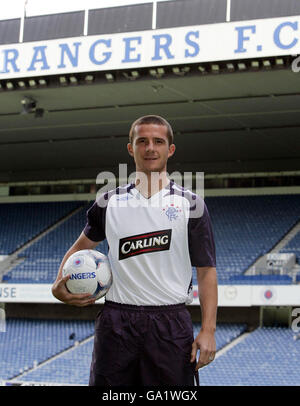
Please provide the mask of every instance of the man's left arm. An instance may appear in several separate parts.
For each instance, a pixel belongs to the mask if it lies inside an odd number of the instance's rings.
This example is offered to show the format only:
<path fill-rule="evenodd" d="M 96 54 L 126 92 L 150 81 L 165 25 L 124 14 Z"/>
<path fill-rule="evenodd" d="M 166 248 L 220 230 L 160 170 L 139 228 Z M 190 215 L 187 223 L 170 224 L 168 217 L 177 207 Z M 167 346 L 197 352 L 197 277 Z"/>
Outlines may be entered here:
<path fill-rule="evenodd" d="M 195 362 L 198 348 L 201 351 L 196 366 L 196 370 L 208 364 L 214 359 L 216 351 L 216 345 L 215 336 L 218 298 L 217 278 L 216 267 L 196 267 L 197 271 L 198 291 L 202 318 L 201 329 L 194 341 L 192 347 L 191 362 Z"/>

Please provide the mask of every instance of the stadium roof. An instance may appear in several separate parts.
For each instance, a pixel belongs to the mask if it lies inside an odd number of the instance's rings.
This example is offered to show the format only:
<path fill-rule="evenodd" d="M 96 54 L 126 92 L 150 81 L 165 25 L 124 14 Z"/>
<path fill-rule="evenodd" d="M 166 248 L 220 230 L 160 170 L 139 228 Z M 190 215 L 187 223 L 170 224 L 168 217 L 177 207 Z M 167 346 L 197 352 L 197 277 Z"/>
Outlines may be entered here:
<path fill-rule="evenodd" d="M 177 170 L 203 171 L 209 173 L 295 170 L 299 169 L 299 138 L 300 116 L 299 74 L 293 72 L 289 66 L 284 69 L 267 69 L 239 71 L 235 62 L 235 73 L 202 74 L 195 66 L 189 73 L 181 75 L 170 67 L 164 69 L 165 75 L 157 78 L 142 71 L 137 71 L 139 76 L 134 80 L 131 72 L 115 72 L 113 77 L 104 73 L 89 84 L 84 83 L 93 75 L 77 75 L 77 84 L 72 84 L 70 77 L 66 78 L 68 85 L 59 84 L 59 78 L 47 78 L 48 86 L 29 87 L 27 80 L 27 88 L 0 92 L 0 134 L 1 156 L 0 165 L 1 181 L 61 179 L 76 178 L 95 178 L 99 171 L 111 169 L 119 164 L 132 162 L 126 151 L 127 137 L 131 122 L 139 116 L 147 114 L 160 114 L 170 121 L 174 129 L 177 148 L 175 156 L 170 162 L 170 169 Z M 37 107 L 44 109 L 43 117 L 35 117 L 35 113 L 21 114 L 22 108 L 21 101 L 26 96 L 37 100 Z"/>
<path fill-rule="evenodd" d="M 37 1 L 27 1 L 26 15 L 16 18 L 9 14 L 0 23 L 0 182 L 34 180 L 93 179 L 103 170 L 117 171 L 119 162 L 134 165 L 126 150 L 127 138 L 131 122 L 141 115 L 160 114 L 170 121 L 174 129 L 177 149 L 169 164 L 169 171 L 198 171 L 208 173 L 244 173 L 268 171 L 272 172 L 299 170 L 300 82 L 300 61 L 292 68 L 299 47 L 297 38 L 299 2 L 292 0 L 276 3 L 269 0 L 212 0 L 208 3 L 197 0 L 185 1 L 152 2 L 136 5 L 139 1 L 119 0 L 118 4 L 132 4 L 127 6 L 88 10 L 96 2 L 91 0 L 82 11 L 74 11 L 80 2 L 75 2 L 73 10 L 59 10 L 59 15 L 47 8 L 42 14 L 32 8 Z M 172 48 L 167 43 L 173 39 Z"/>

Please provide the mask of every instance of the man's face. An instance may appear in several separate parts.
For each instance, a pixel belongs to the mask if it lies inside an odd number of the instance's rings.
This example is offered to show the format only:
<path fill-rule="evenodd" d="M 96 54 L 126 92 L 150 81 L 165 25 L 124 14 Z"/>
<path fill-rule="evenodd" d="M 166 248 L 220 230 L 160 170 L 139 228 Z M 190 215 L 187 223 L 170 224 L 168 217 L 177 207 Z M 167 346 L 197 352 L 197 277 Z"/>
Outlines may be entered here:
<path fill-rule="evenodd" d="M 136 127 L 133 141 L 127 145 L 129 154 L 134 157 L 137 172 L 143 172 L 146 174 L 153 172 L 159 172 L 166 171 L 167 160 L 175 153 L 175 145 L 173 144 L 169 145 L 167 134 L 167 127 L 162 125 L 150 124 L 141 124 Z"/>

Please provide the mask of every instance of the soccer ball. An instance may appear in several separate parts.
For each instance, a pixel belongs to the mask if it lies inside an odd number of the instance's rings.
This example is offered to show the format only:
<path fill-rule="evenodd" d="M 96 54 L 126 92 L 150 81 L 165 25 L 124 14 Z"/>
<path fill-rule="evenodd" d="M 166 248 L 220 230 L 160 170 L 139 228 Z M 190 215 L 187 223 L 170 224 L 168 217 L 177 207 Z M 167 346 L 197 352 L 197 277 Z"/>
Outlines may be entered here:
<path fill-rule="evenodd" d="M 107 256 L 106 256 L 98 251 L 86 249 L 78 251 L 71 255 L 64 264 L 62 272 L 63 273 L 63 277 L 69 274 L 71 275 L 70 279 L 66 282 L 67 289 L 72 293 L 76 294 L 91 293 L 91 296 L 97 300 L 106 295 L 112 283 L 112 274 L 109 262 Z"/>

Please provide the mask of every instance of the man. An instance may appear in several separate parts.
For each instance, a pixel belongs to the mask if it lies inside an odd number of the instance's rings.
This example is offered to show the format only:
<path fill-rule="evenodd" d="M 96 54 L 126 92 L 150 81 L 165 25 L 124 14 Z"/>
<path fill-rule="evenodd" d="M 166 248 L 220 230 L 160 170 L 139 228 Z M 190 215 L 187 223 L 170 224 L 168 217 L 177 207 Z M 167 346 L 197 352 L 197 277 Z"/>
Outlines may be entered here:
<path fill-rule="evenodd" d="M 135 121 L 131 128 L 127 148 L 136 165 L 136 182 L 101 195 L 87 212 L 87 223 L 82 233 L 63 258 L 57 277 L 52 289 L 54 296 L 65 303 L 78 306 L 85 306 L 94 303 L 94 299 L 87 295 L 77 295 L 69 293 L 66 288 L 67 277 L 62 278 L 62 267 L 71 254 L 82 249 L 93 249 L 106 237 L 109 247 L 109 258 L 113 274 L 113 283 L 106 297 L 103 309 L 96 317 L 94 347 L 90 375 L 90 385 L 193 385 L 198 382 L 198 369 L 208 364 L 214 359 L 216 348 L 214 334 L 216 326 L 217 298 L 217 281 L 215 263 L 215 248 L 209 215 L 204 201 L 191 192 L 180 187 L 167 178 L 167 161 L 175 152 L 172 128 L 166 120 L 158 116 L 145 116 Z M 201 330 L 194 341 L 192 321 L 186 306 L 192 298 L 192 266 L 196 267 L 202 318 Z M 197 361 L 198 348 L 200 353 Z"/>

